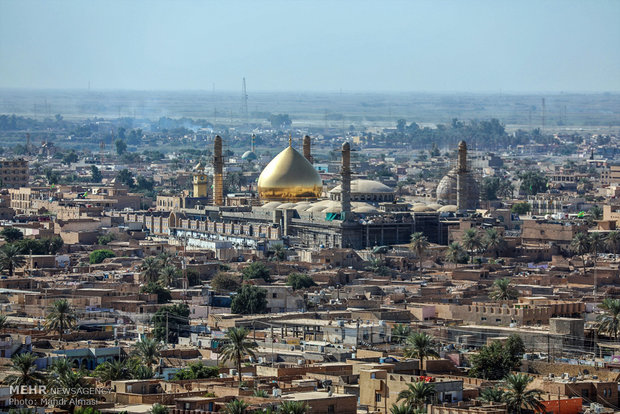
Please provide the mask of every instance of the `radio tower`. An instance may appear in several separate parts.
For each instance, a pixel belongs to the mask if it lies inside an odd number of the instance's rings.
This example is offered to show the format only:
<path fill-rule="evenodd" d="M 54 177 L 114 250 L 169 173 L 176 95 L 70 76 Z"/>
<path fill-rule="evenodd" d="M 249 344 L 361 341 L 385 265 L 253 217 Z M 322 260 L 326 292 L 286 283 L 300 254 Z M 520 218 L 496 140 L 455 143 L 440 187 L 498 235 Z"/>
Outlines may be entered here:
<path fill-rule="evenodd" d="M 248 123 L 248 98 L 246 86 L 246 83 L 245 76 L 242 81 L 242 86 L 241 107 L 241 113 L 243 121 L 243 122 L 246 126 Z"/>

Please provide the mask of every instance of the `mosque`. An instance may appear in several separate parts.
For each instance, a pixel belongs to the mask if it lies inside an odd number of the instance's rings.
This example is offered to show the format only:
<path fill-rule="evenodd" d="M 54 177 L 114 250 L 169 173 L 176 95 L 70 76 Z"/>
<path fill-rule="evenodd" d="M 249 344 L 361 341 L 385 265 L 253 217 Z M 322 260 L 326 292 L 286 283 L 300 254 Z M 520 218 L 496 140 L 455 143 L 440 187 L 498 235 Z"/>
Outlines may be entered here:
<path fill-rule="evenodd" d="M 293 147 L 292 142 L 269 162 L 258 178 L 257 190 L 261 205 L 228 206 L 224 203 L 222 140 L 218 135 L 214 143 L 212 194 L 210 205 L 194 205 L 146 213 L 120 212 L 127 222 L 141 223 L 151 234 L 183 239 L 191 246 L 208 248 L 217 245 L 266 249 L 273 243 L 283 243 L 287 246 L 314 249 L 326 247 L 363 249 L 378 246 L 409 243 L 412 232 L 423 232 L 432 243 L 447 244 L 447 228 L 451 224 L 445 220 L 446 214 L 477 207 L 477 184 L 467 164 L 467 148 L 464 142 L 460 142 L 457 166 L 442 179 L 437 189 L 438 203 L 409 205 L 397 202 L 393 189 L 377 181 L 351 178 L 350 143 L 343 143 L 341 151 L 340 184 L 324 194 L 322 179 L 312 163 L 310 136 L 303 137 L 303 155 Z M 194 170 L 194 195 L 205 199 L 207 188 L 204 165 L 199 163 Z M 250 154 L 255 156 L 253 145 Z"/>

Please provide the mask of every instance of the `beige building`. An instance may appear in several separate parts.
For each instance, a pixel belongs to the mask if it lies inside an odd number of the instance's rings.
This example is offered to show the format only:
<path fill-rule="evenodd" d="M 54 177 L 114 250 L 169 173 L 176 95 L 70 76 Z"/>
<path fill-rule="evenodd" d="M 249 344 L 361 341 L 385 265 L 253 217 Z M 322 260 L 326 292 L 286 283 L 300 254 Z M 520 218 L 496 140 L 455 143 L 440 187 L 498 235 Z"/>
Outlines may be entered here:
<path fill-rule="evenodd" d="M 0 159 L 0 185 L 4 188 L 17 188 L 25 186 L 28 184 L 29 177 L 28 168 L 28 162 L 22 158 L 14 159 L 4 159 Z"/>

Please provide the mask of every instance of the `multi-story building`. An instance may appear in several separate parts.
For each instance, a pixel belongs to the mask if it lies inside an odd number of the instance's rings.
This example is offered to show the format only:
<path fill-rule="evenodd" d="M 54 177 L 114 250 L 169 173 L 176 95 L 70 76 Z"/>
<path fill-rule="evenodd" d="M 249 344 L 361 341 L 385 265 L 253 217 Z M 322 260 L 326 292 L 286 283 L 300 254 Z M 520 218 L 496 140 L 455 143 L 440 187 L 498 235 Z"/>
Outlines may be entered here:
<path fill-rule="evenodd" d="M 12 159 L 1 158 L 0 161 L 0 185 L 4 188 L 17 188 L 25 186 L 28 184 L 29 177 L 28 168 L 28 163 L 24 158 Z"/>

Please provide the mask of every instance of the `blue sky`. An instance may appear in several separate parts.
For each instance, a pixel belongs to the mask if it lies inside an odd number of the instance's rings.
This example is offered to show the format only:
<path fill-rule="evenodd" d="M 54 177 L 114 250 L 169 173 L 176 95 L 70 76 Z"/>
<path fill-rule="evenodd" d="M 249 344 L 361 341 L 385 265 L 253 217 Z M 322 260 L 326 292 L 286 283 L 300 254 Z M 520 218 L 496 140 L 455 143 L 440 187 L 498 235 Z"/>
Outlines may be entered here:
<path fill-rule="evenodd" d="M 89 80 L 94 89 L 202 90 L 239 91 L 244 76 L 251 91 L 501 92 L 619 92 L 620 85 L 620 1 L 522 1 L 258 1 L 141 1 L 58 1 L 0 0 L 0 87 L 37 88 L 87 88 Z"/>

